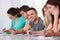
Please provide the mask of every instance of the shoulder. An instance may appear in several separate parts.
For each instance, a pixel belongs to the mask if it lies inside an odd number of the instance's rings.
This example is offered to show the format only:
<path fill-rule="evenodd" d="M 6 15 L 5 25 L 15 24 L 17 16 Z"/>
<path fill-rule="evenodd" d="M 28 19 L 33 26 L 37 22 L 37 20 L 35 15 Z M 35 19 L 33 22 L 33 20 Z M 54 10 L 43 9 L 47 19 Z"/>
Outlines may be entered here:
<path fill-rule="evenodd" d="M 26 21 L 22 16 L 17 18 L 19 19 L 17 20 Z"/>
<path fill-rule="evenodd" d="M 38 19 L 39 21 L 43 21 L 39 16 Z"/>
<path fill-rule="evenodd" d="M 11 23 L 15 22 L 13 21 L 15 20 L 11 20 Z"/>
<path fill-rule="evenodd" d="M 31 26 L 35 25 L 34 24 L 34 23 L 30 21 L 29 24 Z"/>
<path fill-rule="evenodd" d="M 20 17 L 17 18 L 19 19 L 24 19 L 22 16 Z"/>
<path fill-rule="evenodd" d="M 43 23 L 43 21 L 39 16 L 38 19 L 39 23 Z"/>

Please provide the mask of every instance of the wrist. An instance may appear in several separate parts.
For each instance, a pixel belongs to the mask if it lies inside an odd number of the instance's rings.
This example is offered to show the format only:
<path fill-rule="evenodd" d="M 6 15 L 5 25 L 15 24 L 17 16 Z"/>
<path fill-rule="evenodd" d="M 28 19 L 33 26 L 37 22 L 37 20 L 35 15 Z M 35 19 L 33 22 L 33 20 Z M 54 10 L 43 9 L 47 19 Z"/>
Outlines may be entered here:
<path fill-rule="evenodd" d="M 44 28 L 44 33 L 46 33 L 46 28 Z"/>
<path fill-rule="evenodd" d="M 58 16 L 54 16 L 54 19 L 58 19 Z"/>

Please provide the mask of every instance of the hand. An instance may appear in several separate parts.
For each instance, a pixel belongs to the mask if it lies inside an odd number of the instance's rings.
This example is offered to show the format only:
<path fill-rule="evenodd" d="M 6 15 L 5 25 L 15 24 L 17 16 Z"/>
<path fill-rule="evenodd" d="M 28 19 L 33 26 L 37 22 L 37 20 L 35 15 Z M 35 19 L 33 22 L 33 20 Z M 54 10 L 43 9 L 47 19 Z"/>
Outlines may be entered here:
<path fill-rule="evenodd" d="M 3 28 L 2 32 L 8 32 L 8 30 L 4 29 Z"/>
<path fill-rule="evenodd" d="M 59 7 L 57 5 L 56 7 L 53 11 L 53 15 L 56 16 L 60 15 L 59 14 Z"/>
<path fill-rule="evenodd" d="M 2 32 L 6 32 L 5 28 L 4 30 L 3 28 Z"/>
<path fill-rule="evenodd" d="M 29 30 L 26 32 L 29 34 L 33 34 L 33 31 Z"/>
<path fill-rule="evenodd" d="M 29 30 L 27 30 L 26 33 L 29 34 Z"/>
<path fill-rule="evenodd" d="M 53 31 L 51 30 L 47 30 L 46 35 L 47 36 L 54 36 L 55 35 Z"/>
<path fill-rule="evenodd" d="M 14 30 L 9 30 L 12 34 L 16 34 L 16 31 Z"/>

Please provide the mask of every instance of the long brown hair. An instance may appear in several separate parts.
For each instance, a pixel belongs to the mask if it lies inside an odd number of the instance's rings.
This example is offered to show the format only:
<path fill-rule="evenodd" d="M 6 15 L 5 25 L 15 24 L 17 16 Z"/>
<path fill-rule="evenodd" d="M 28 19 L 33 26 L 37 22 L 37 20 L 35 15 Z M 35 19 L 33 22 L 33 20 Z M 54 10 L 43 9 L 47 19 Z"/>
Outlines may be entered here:
<path fill-rule="evenodd" d="M 58 18 L 60 18 L 60 4 L 60 0 L 49 0 L 46 2 L 46 6 L 48 4 L 52 5 L 57 6 L 59 7 L 59 14 Z M 54 15 L 51 14 L 52 20 L 52 24 L 54 21 Z"/>

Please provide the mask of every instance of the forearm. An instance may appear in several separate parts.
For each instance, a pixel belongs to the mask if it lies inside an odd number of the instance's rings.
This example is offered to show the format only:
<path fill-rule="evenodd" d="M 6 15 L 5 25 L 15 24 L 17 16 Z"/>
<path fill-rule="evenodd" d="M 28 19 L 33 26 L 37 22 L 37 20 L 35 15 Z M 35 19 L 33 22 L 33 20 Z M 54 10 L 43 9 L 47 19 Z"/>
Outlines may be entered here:
<path fill-rule="evenodd" d="M 23 29 L 19 30 L 16 31 L 16 34 L 22 34 L 26 33 L 26 32 L 30 27 L 31 29 L 30 25 L 26 25 Z"/>
<path fill-rule="evenodd" d="M 40 34 L 41 31 L 32 31 L 32 34 Z"/>
<path fill-rule="evenodd" d="M 55 35 L 56 36 L 60 36 L 60 32 L 56 32 Z"/>
<path fill-rule="evenodd" d="M 57 32 L 58 30 L 58 16 L 55 16 L 54 19 L 54 32 Z"/>
<path fill-rule="evenodd" d="M 21 29 L 22 30 L 18 30 L 17 29 L 16 34 L 22 34 L 27 33 L 25 31 Z"/>
<path fill-rule="evenodd" d="M 40 31 L 32 31 L 31 34 L 36 34 L 40 35 L 43 31 L 44 30 Z"/>
<path fill-rule="evenodd" d="M 9 30 L 4 30 L 4 29 L 1 31 L 5 32 L 9 32 Z"/>

